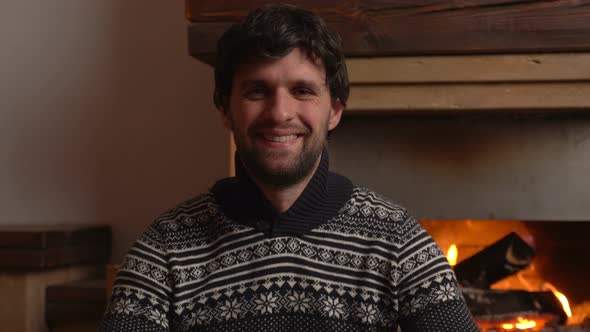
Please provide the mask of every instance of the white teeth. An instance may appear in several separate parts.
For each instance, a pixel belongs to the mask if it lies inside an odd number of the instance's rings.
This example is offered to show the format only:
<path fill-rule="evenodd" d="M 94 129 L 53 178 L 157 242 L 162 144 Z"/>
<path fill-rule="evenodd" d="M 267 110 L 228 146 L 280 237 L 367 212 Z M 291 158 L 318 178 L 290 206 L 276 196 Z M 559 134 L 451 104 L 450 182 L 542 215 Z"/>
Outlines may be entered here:
<path fill-rule="evenodd" d="M 265 136 L 263 137 L 267 140 L 275 142 L 285 142 L 296 139 L 297 137 L 297 135 L 278 136 L 263 135 Z"/>

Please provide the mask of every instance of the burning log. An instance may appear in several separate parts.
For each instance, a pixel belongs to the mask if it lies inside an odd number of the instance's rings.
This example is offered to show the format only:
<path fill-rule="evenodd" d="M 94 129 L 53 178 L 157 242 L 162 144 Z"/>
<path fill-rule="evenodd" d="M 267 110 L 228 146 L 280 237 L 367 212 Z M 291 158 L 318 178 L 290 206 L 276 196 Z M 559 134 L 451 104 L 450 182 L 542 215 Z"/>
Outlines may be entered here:
<path fill-rule="evenodd" d="M 494 290 L 467 288 L 463 288 L 462 293 L 471 312 L 478 322 L 483 322 L 487 324 L 499 324 L 515 320 L 519 317 L 524 317 L 528 319 L 534 319 L 544 324 L 564 324 L 567 320 L 567 316 L 560 302 L 552 292 L 532 292 L 512 290 L 508 291 L 502 290 Z"/>
<path fill-rule="evenodd" d="M 523 269 L 527 268 L 533 260 L 535 252 L 533 248 L 520 238 L 516 233 L 512 232 L 503 238 L 487 247 L 481 251 L 457 264 L 454 270 L 459 282 L 464 286 L 478 288 L 488 288 L 494 283 Z"/>

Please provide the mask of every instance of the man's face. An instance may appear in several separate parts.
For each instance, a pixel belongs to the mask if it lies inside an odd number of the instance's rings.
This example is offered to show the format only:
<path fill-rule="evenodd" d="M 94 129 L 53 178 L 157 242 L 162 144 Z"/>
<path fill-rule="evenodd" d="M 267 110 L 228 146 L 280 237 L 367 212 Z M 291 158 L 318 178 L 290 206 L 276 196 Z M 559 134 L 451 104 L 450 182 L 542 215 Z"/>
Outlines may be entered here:
<path fill-rule="evenodd" d="M 325 71 L 321 61 L 309 58 L 306 53 L 299 49 L 295 49 L 281 59 L 265 59 L 241 65 L 235 74 L 228 108 L 221 111 L 224 123 L 233 132 L 238 153 L 244 165 L 254 177 L 266 184 L 281 187 L 292 185 L 299 182 L 315 170 L 325 143 L 328 130 L 335 128 L 339 122 L 344 106 L 337 100 L 332 101 L 325 79 Z"/>

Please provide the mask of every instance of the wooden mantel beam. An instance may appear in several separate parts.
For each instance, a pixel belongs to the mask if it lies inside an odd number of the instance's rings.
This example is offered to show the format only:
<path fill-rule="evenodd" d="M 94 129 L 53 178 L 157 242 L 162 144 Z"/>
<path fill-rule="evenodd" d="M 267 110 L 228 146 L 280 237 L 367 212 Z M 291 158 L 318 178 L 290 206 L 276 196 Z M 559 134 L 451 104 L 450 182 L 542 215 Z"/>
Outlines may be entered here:
<path fill-rule="evenodd" d="M 355 113 L 417 113 L 509 110 L 510 111 L 590 111 L 590 53 L 560 53 L 555 54 L 499 55 L 439 56 L 364 58 L 347 59 L 351 89 L 347 111 Z"/>
<path fill-rule="evenodd" d="M 590 51 L 590 0 L 539 0 L 535 1 L 503 0 L 448 1 L 404 0 L 400 1 L 364 0 L 343 1 L 331 0 L 292 0 L 288 3 L 310 9 L 318 14 L 343 36 L 345 53 L 349 57 L 410 55 L 554 52 Z M 187 0 L 187 16 L 191 23 L 189 27 L 189 54 L 211 64 L 215 50 L 216 40 L 227 27 L 241 18 L 251 9 L 275 1 L 257 0 Z"/>

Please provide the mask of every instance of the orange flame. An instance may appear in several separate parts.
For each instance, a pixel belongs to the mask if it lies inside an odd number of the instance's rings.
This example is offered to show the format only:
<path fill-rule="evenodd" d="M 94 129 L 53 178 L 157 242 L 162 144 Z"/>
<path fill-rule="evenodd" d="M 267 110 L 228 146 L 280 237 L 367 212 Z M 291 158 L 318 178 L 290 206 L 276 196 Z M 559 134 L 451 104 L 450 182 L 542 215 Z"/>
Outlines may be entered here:
<path fill-rule="evenodd" d="M 543 288 L 551 290 L 561 303 L 566 314 L 568 318 L 572 318 L 572 312 L 570 307 L 569 302 L 564 294 L 560 292 L 551 284 L 547 282 L 546 281 Z"/>
<path fill-rule="evenodd" d="M 457 263 L 458 251 L 456 244 L 452 244 L 449 248 L 447 252 L 447 260 L 448 260 L 450 265 L 454 267 Z"/>

